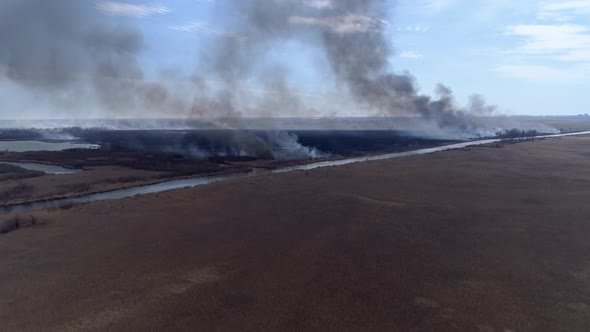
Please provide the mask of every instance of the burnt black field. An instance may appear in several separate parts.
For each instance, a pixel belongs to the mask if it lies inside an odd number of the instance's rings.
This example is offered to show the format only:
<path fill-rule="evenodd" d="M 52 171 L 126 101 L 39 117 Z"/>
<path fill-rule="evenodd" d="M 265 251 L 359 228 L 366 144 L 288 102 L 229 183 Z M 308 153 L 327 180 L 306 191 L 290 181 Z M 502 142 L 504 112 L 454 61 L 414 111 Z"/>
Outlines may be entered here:
<path fill-rule="evenodd" d="M 207 157 L 216 156 L 249 157 L 264 159 L 301 159 L 334 156 L 351 156 L 410 148 L 417 148 L 445 143 L 450 141 L 419 137 L 413 132 L 386 130 L 284 130 L 280 131 L 268 130 L 119 130 L 67 128 L 58 130 L 5 130 L 0 133 L 0 139 L 25 140 L 48 140 L 69 138 L 79 142 L 97 144 L 106 149 L 128 149 L 141 151 L 174 153 L 189 157 Z"/>
<path fill-rule="evenodd" d="M 138 130 L 130 131 L 86 131 L 82 133 L 76 133 L 84 142 L 98 144 L 105 148 L 121 149 L 137 149 L 145 151 L 152 151 L 173 152 L 185 155 L 202 156 L 244 156 L 268 159 L 276 158 L 281 155 L 290 159 L 304 158 L 304 152 L 309 151 L 311 158 L 314 150 L 319 156 L 326 155 L 348 156 L 413 147 L 417 147 L 440 144 L 447 141 L 410 136 L 408 132 L 398 131 L 355 131 L 351 130 L 335 131 L 311 130 L 279 131 L 266 131 L 206 130 L 184 131 Z"/>
<path fill-rule="evenodd" d="M 305 146 L 311 146 L 328 153 L 339 155 L 353 155 L 406 148 L 434 145 L 450 142 L 450 140 L 445 140 L 416 137 L 413 133 L 401 131 L 379 130 L 356 131 L 348 130 L 343 131 L 297 131 L 293 133 L 298 136 L 300 143 Z"/>

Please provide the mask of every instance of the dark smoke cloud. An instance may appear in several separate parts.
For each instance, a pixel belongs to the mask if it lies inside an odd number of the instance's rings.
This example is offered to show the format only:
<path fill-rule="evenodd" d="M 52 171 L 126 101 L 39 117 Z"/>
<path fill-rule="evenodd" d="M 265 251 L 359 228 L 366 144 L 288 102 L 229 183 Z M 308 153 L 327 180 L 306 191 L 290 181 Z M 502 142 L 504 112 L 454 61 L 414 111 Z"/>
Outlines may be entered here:
<path fill-rule="evenodd" d="M 57 107 L 69 108 L 72 115 L 79 118 L 86 118 L 90 109 L 101 109 L 101 116 L 108 116 L 131 110 L 146 108 L 153 109 L 167 104 L 168 91 L 160 82 L 147 82 L 137 59 L 145 47 L 142 33 L 133 26 L 119 23 L 116 18 L 101 14 L 96 7 L 97 2 L 88 0 L 1 0 L 0 5 L 0 76 L 26 89 L 33 95 L 42 97 L 55 103 Z"/>
<path fill-rule="evenodd" d="M 389 36 L 385 34 L 385 24 L 387 17 L 387 10 L 392 2 L 376 0 L 360 1 L 344 0 L 346 1 L 333 1 L 331 9 L 322 15 L 329 17 L 341 17 L 347 13 L 353 13 L 357 16 L 366 17 L 365 21 L 372 24 L 374 28 L 347 33 L 333 28 L 326 29 L 322 33 L 322 44 L 333 71 L 339 79 L 343 81 L 352 95 L 358 102 L 379 111 L 380 114 L 391 116 L 412 114 L 420 116 L 444 128 L 455 128 L 463 130 L 477 129 L 468 110 L 458 108 L 455 104 L 451 89 L 441 84 L 436 87 L 437 98 L 433 98 L 419 93 L 412 76 L 395 72 L 391 69 L 389 61 L 394 54 L 392 46 L 389 41 Z M 471 106 L 476 107 L 478 112 L 485 110 L 490 110 L 494 108 L 485 105 L 482 98 L 473 97 Z M 383 22 L 380 26 L 374 26 L 375 22 Z"/>
<path fill-rule="evenodd" d="M 230 10 L 218 11 L 220 22 L 226 22 L 226 31 L 217 33 L 202 50 L 199 68 L 186 68 L 181 64 L 169 72 L 179 72 L 181 84 L 165 80 L 147 81 L 137 59 L 145 47 L 142 34 L 134 26 L 121 24 L 113 17 L 97 13 L 96 2 L 83 0 L 1 0 L 0 5 L 0 76 L 36 93 L 50 97 L 67 95 L 66 99 L 79 100 L 71 106 L 80 111 L 94 100 L 105 115 L 136 115 L 140 112 L 156 111 L 161 117 L 188 116 L 208 118 L 240 118 L 250 113 L 270 117 L 309 114 L 314 111 L 305 98 L 293 91 L 289 77 L 289 71 L 280 60 L 271 58 L 273 51 L 292 41 L 315 48 L 328 66 L 335 85 L 342 87 L 347 97 L 360 109 L 367 109 L 370 115 L 378 114 L 387 116 L 408 115 L 419 117 L 437 127 L 454 131 L 474 131 L 483 125 L 472 115 L 492 115 L 494 107 L 486 105 L 482 96 L 473 95 L 466 108 L 458 107 L 449 88 L 439 84 L 434 97 L 421 94 L 411 74 L 396 72 L 389 62 L 395 52 L 386 31 L 392 0 L 228 0 L 224 2 Z M 289 136 L 277 135 L 276 140 L 300 149 Z M 264 92 L 244 88 L 244 83 L 251 80 Z M 218 128 L 227 128 L 227 123 L 221 120 L 212 122 Z M 239 122 L 234 121 L 232 127 L 239 129 Z M 194 72 L 188 80 L 186 72 Z M 86 114 L 80 113 L 75 117 L 83 118 Z"/>
<path fill-rule="evenodd" d="M 265 64 L 264 58 L 273 48 L 289 39 L 318 47 L 327 60 L 337 85 L 343 86 L 359 107 L 369 109 L 372 113 L 387 116 L 418 116 L 437 127 L 457 131 L 477 131 L 482 122 L 475 119 L 473 115 L 491 115 L 495 107 L 486 105 L 482 96 L 475 95 L 471 98 L 467 108 L 461 108 L 456 105 L 451 88 L 438 84 L 435 98 L 420 93 L 412 76 L 406 73 L 398 73 L 391 67 L 390 60 L 395 53 L 386 32 L 387 22 L 392 1 L 372 0 L 305 1 L 301 0 L 253 0 L 249 1 L 232 1 L 232 6 L 241 15 L 225 18 L 232 23 L 232 29 L 240 32 L 245 38 L 228 38 L 214 44 L 204 56 L 206 67 L 212 68 L 212 72 L 227 88 L 225 94 L 217 96 L 218 103 L 235 112 L 236 83 L 249 78 Z M 276 101 L 282 105 L 282 109 L 272 108 L 279 114 L 287 114 L 306 106 L 292 98 L 280 98 Z M 289 91 L 285 76 L 272 76 L 272 85 L 284 87 L 284 91 Z M 267 102 L 261 106 L 274 105 Z"/>

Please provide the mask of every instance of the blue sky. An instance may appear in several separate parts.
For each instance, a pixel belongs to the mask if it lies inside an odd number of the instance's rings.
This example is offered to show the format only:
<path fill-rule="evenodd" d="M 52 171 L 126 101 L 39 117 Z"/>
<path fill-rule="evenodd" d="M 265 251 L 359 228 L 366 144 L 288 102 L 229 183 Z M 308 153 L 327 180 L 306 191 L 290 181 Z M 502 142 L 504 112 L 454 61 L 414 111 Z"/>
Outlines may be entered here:
<path fill-rule="evenodd" d="M 393 19 L 404 30 L 419 27 L 419 32 L 400 32 L 394 39 L 400 57 L 394 60 L 399 68 L 407 68 L 417 77 L 426 91 L 440 80 L 452 87 L 459 100 L 474 91 L 484 94 L 489 102 L 497 104 L 501 110 L 515 114 L 575 114 L 588 112 L 588 93 L 590 86 L 590 1 L 584 0 L 563 1 L 503 0 L 483 1 L 441 0 L 416 2 L 407 0 L 397 9 Z M 410 57 L 404 58 L 403 52 L 409 52 Z"/>
<path fill-rule="evenodd" d="M 423 93 L 432 94 L 437 83 L 443 83 L 452 89 L 459 104 L 465 104 L 472 93 L 482 94 L 488 103 L 497 105 L 500 112 L 507 114 L 546 115 L 563 115 L 588 113 L 588 92 L 590 88 L 590 0 L 556 0 L 552 1 L 530 0 L 388 0 L 392 9 L 385 25 L 396 53 L 390 59 L 390 65 L 396 72 L 411 72 Z M 240 31 L 233 31 L 223 17 L 241 14 L 231 6 L 231 0 L 132 0 L 102 1 L 86 0 L 95 2 L 94 10 L 114 22 L 136 26 L 144 33 L 145 47 L 139 59 L 147 76 L 155 78 L 163 72 L 172 71 L 181 76 L 200 75 L 199 59 L 215 41 L 225 38 L 240 38 Z M 290 85 L 302 95 L 313 95 L 320 99 L 315 108 L 327 107 L 317 115 L 358 115 L 346 101 L 333 99 L 339 88 L 326 80 L 326 66 L 317 66 L 317 51 L 304 45 L 286 43 L 272 55 L 283 60 L 288 69 Z M 315 6 L 329 6 L 332 0 L 283 0 L 288 1 L 303 1 Z M 249 81 L 242 84 L 252 90 L 259 88 Z"/>
<path fill-rule="evenodd" d="M 488 102 L 499 106 L 500 111 L 512 114 L 575 114 L 588 112 L 588 92 L 590 88 L 590 0 L 539 1 L 535 0 L 404 0 L 392 5 L 389 29 L 396 54 L 390 61 L 396 71 L 410 71 L 424 92 L 430 93 L 439 81 L 452 88 L 459 102 L 465 101 L 471 93 L 482 93 Z M 223 22 L 216 22 L 216 11 L 229 9 L 223 5 L 224 0 L 169 0 L 158 4 L 167 10 L 137 17 L 129 16 L 125 19 L 138 21 L 145 34 L 148 46 L 144 60 L 150 67 L 173 66 L 179 63 L 194 65 L 203 39 L 223 38 Z M 318 78 L 315 83 L 312 72 L 305 78 L 321 87 L 322 81 Z M 301 64 L 305 68 L 305 57 L 298 57 Z"/>

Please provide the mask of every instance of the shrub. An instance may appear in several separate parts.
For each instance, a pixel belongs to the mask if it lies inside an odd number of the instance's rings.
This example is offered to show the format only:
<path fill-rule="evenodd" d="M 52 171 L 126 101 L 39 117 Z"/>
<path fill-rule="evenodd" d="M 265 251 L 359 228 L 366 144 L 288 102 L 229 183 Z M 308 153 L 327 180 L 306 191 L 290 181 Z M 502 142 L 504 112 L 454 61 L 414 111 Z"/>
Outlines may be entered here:
<path fill-rule="evenodd" d="M 496 137 L 501 138 L 520 138 L 529 137 L 533 138 L 539 135 L 539 133 L 535 130 L 522 130 L 515 128 L 507 130 L 505 130 L 496 132 Z"/>

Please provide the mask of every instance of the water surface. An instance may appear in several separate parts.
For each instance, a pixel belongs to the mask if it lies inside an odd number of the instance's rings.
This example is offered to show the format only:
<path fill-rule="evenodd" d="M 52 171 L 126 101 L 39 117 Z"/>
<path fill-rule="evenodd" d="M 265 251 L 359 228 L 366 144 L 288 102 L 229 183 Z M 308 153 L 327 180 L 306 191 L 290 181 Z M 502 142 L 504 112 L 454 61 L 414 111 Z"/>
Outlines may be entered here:
<path fill-rule="evenodd" d="M 74 143 L 70 142 L 55 142 L 33 141 L 0 141 L 0 152 L 16 152 L 39 151 L 62 151 L 68 149 L 78 148 L 89 149 L 95 149 L 100 147 L 95 144 Z"/>
<path fill-rule="evenodd" d="M 261 176 L 274 173 L 282 173 L 303 170 L 309 170 L 317 168 L 343 165 L 361 162 L 396 158 L 413 155 L 419 155 L 462 148 L 470 146 L 482 145 L 501 141 L 501 139 L 486 139 L 459 143 L 436 147 L 400 152 L 336 160 L 322 161 L 301 165 L 282 168 L 271 171 L 264 171 L 256 170 L 252 172 L 208 177 L 200 177 L 167 181 L 155 184 L 129 188 L 71 198 L 21 204 L 17 205 L 0 207 L 0 215 L 5 215 L 14 212 L 21 212 L 58 207 L 74 204 L 131 197 L 145 194 L 162 192 L 176 189 L 194 187 L 213 183 L 225 180 L 257 176 Z M 559 137 L 590 134 L 590 131 L 583 132 L 538 136 L 538 138 L 544 138 Z"/>
<path fill-rule="evenodd" d="M 17 162 L 8 162 L 0 161 L 0 164 L 4 164 L 11 165 L 23 168 L 28 170 L 39 171 L 43 172 L 47 174 L 71 174 L 76 173 L 82 171 L 79 169 L 73 169 L 65 168 L 60 166 L 43 164 L 39 163 Z"/>

